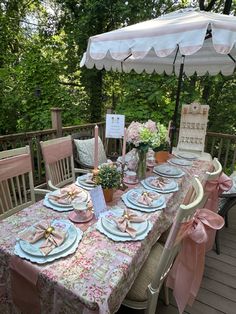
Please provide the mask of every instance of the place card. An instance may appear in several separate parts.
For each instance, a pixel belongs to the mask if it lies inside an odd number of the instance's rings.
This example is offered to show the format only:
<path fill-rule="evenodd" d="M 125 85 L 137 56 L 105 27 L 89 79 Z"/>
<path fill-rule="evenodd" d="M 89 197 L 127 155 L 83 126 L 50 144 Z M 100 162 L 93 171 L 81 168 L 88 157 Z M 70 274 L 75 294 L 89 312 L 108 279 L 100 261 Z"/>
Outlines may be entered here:
<path fill-rule="evenodd" d="M 90 195 L 93 205 L 95 217 L 98 219 L 100 215 L 101 214 L 106 211 L 107 208 L 104 196 L 101 185 L 98 186 L 93 189 L 89 191 Z"/>

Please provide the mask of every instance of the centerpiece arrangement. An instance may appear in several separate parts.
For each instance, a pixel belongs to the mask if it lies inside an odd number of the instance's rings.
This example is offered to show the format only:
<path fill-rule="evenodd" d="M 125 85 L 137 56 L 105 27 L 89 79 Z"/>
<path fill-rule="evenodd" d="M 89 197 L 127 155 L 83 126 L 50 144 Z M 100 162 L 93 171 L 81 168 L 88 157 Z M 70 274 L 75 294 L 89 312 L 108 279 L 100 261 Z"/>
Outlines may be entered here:
<path fill-rule="evenodd" d="M 159 132 L 159 143 L 153 143 L 152 148 L 155 153 L 155 158 L 157 163 L 163 162 L 167 162 L 166 161 L 169 157 L 170 140 L 168 135 L 168 131 L 166 127 L 162 124 L 161 123 L 157 123 L 157 127 Z"/>
<path fill-rule="evenodd" d="M 137 174 L 140 180 L 144 179 L 145 178 L 146 170 L 146 155 L 148 151 L 149 148 L 155 148 L 159 147 L 161 143 L 160 136 L 159 128 L 157 124 L 153 121 L 151 120 L 146 121 L 148 122 L 142 123 L 136 122 L 132 122 L 127 129 L 127 142 L 131 144 L 132 148 L 136 148 L 136 149 L 138 153 L 138 165 Z"/>
<path fill-rule="evenodd" d="M 116 189 L 120 187 L 121 183 L 121 173 L 120 173 L 115 165 L 111 163 L 107 163 L 107 164 L 100 165 L 102 166 L 98 169 L 98 173 L 95 177 L 95 181 L 96 185 L 101 185 L 104 195 L 106 201 L 108 202 L 112 201 L 114 189 Z"/>

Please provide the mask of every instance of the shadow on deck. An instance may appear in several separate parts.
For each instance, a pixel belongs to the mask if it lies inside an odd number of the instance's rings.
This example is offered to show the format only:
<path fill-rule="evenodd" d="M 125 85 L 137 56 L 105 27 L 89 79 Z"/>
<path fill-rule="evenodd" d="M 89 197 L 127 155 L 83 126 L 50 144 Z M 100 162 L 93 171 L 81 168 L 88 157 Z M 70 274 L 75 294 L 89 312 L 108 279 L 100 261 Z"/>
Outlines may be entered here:
<path fill-rule="evenodd" d="M 220 314 L 224 313 L 229 314 L 236 314 L 236 206 L 229 211 L 229 228 L 223 228 L 220 233 L 220 242 L 221 254 L 217 255 L 214 250 L 207 252 L 204 276 L 197 298 L 192 307 L 187 307 L 184 314 Z M 161 299 L 158 303 L 156 314 L 177 314 L 179 313 L 173 296 L 170 290 L 170 306 L 165 306 Z M 117 313 L 120 314 L 143 314 L 145 311 L 128 309 L 122 306 Z"/>

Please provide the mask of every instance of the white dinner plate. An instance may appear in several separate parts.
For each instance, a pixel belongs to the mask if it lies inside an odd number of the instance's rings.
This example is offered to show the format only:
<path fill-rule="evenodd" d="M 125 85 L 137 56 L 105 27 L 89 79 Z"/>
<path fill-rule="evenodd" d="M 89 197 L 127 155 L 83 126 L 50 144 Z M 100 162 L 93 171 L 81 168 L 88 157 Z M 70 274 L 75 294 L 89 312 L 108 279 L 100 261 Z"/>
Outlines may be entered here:
<path fill-rule="evenodd" d="M 93 183 L 86 182 L 86 181 L 90 176 L 91 178 L 91 174 L 87 174 L 77 177 L 77 182 L 81 185 L 87 187 L 91 187 L 89 188 L 95 187 L 95 183 L 91 184 Z"/>
<path fill-rule="evenodd" d="M 181 169 L 177 168 L 177 167 L 166 164 L 161 164 L 163 165 L 159 165 L 154 167 L 154 171 L 158 173 L 170 176 L 177 176 L 181 175 L 182 172 Z"/>
<path fill-rule="evenodd" d="M 63 251 L 68 249 L 76 240 L 77 236 L 77 231 L 74 225 L 67 221 L 67 226 L 69 223 L 69 228 L 67 228 L 66 237 L 64 241 L 59 247 L 55 247 L 48 255 L 54 255 L 63 252 Z M 19 240 L 19 243 L 22 250 L 28 254 L 33 256 L 40 257 L 44 256 L 44 254 L 40 251 L 40 247 L 45 240 L 45 238 L 43 238 L 32 244 L 24 240 Z M 34 225 L 28 228 L 30 229 L 34 229 Z M 54 225 L 52 222 L 52 226 Z"/>
<path fill-rule="evenodd" d="M 192 161 L 190 160 L 179 158 L 172 158 L 168 160 L 169 163 L 178 165 L 183 166 L 192 166 Z"/>
<path fill-rule="evenodd" d="M 155 208 L 156 208 L 162 205 L 163 204 L 163 200 L 158 193 L 153 191 L 149 191 L 144 189 L 138 188 L 140 189 L 133 189 L 127 192 L 127 197 L 128 201 L 129 201 L 135 205 L 141 207 L 150 208 L 148 207 Z M 143 192 L 152 193 L 156 198 L 157 196 L 157 199 L 153 199 L 152 203 L 150 205 L 146 205 L 139 202 L 138 203 L 138 198 L 141 197 L 142 193 L 145 193 Z"/>
<path fill-rule="evenodd" d="M 58 190 L 53 191 L 49 193 L 48 192 L 48 201 L 52 204 L 56 206 L 67 208 L 71 208 L 72 206 L 70 201 L 68 204 L 61 203 L 57 201 L 52 199 L 49 197 L 50 195 L 54 195 L 57 196 L 60 192 L 59 188 Z M 72 200 L 76 199 L 82 201 L 80 202 L 84 202 L 87 201 L 88 197 L 88 193 L 84 190 L 81 187 L 81 192 Z"/>
<path fill-rule="evenodd" d="M 20 245 L 19 242 L 16 243 L 14 251 L 14 254 L 20 257 L 28 260 L 35 263 L 40 264 L 44 264 L 67 256 L 74 253 L 77 249 L 78 245 L 82 238 L 83 232 L 78 228 L 76 228 L 77 234 L 77 236 L 75 242 L 67 249 L 56 254 L 44 256 L 34 256 L 29 254 L 22 250 Z"/>
<path fill-rule="evenodd" d="M 123 232 L 119 230 L 116 224 L 117 223 L 112 220 L 109 220 L 109 218 L 103 217 L 101 219 L 102 227 L 108 232 L 114 235 L 121 237 L 126 237 L 130 238 L 130 236 L 127 232 Z M 143 222 L 137 223 L 131 222 L 130 225 L 134 228 L 136 229 L 136 236 L 138 236 L 142 234 L 147 230 L 148 226 L 148 221 L 146 220 Z"/>
<path fill-rule="evenodd" d="M 196 154 L 188 152 L 175 152 L 177 153 L 173 153 L 178 157 L 183 158 L 189 160 L 195 160 L 199 158 L 200 157 Z"/>
<path fill-rule="evenodd" d="M 153 180 L 158 180 L 158 177 L 156 176 L 151 176 L 153 177 L 149 177 L 144 180 L 144 183 L 151 188 L 157 190 L 159 192 L 168 192 L 176 189 L 178 186 L 177 182 L 173 180 L 166 178 L 164 184 L 164 186 L 160 187 L 158 187 L 152 184 Z M 162 177 L 161 179 L 163 179 Z"/>

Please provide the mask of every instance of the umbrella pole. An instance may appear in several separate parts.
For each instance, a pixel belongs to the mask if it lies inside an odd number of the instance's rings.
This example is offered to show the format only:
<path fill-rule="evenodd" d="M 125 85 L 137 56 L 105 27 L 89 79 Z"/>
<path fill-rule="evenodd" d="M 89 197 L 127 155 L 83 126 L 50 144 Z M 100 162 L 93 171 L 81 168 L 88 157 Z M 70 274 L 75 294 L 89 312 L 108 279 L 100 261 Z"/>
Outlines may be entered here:
<path fill-rule="evenodd" d="M 178 110 L 179 105 L 180 97 L 183 75 L 184 65 L 185 55 L 182 55 L 180 69 L 179 73 L 177 90 L 175 106 L 174 114 L 172 120 L 172 122 L 170 130 L 170 153 L 172 153 L 173 144 L 174 138 L 174 136 L 176 132 L 176 126 Z"/>

